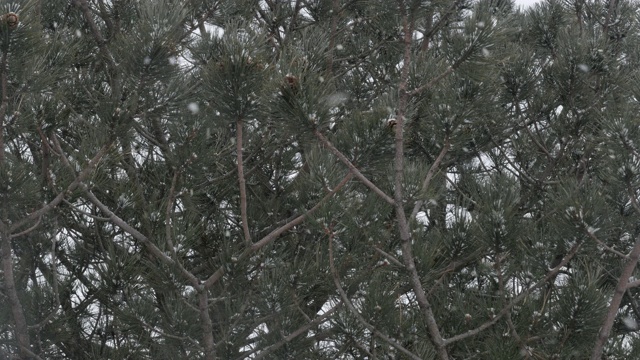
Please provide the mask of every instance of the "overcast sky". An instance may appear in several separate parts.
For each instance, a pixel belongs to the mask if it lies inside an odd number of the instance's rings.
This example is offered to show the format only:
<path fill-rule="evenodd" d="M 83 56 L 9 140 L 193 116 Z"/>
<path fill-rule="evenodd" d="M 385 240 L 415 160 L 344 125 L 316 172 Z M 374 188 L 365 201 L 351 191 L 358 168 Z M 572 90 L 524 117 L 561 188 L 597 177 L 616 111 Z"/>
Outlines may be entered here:
<path fill-rule="evenodd" d="M 517 0 L 515 1 L 516 5 L 529 6 L 536 3 L 540 2 L 542 0 Z"/>

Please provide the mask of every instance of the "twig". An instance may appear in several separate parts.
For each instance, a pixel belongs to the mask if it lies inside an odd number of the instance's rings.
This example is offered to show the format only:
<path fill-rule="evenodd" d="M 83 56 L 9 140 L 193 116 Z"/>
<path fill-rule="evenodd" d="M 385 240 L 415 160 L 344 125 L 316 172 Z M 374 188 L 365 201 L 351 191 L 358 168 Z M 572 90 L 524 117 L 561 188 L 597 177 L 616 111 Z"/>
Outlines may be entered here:
<path fill-rule="evenodd" d="M 174 261 L 179 262 L 179 260 L 173 239 L 172 230 L 172 218 L 173 208 L 175 201 L 175 192 L 179 171 L 176 169 L 174 169 L 174 173 L 172 178 L 171 187 L 170 187 L 167 201 L 167 205 L 165 211 L 165 234 L 167 245 L 169 246 L 172 256 L 173 254 Z"/>
<path fill-rule="evenodd" d="M 394 205 L 394 200 L 380 189 L 363 175 L 346 157 L 344 154 L 343 154 L 336 148 L 331 143 L 319 130 L 315 130 L 315 134 L 322 143 L 342 162 L 346 165 L 349 169 L 364 185 L 368 187 L 382 198 L 391 205 Z"/>
<path fill-rule="evenodd" d="M 425 194 L 430 184 L 431 180 L 438 169 L 440 165 L 446 154 L 450 148 L 450 141 L 448 135 L 445 139 L 443 147 L 436 159 L 431 166 L 428 171 L 423 182 L 420 193 Z M 413 221 L 425 201 L 421 199 L 415 202 L 415 204 L 410 217 L 411 221 Z"/>
<path fill-rule="evenodd" d="M 29 234 L 31 232 L 37 228 L 40 224 L 42 219 L 42 217 L 39 217 L 34 225 L 27 229 L 21 232 L 13 234 L 10 235 L 10 239 L 18 238 L 18 237 Z"/>
<path fill-rule="evenodd" d="M 82 210 L 67 200 L 66 199 L 62 201 L 68 206 L 72 208 L 72 210 L 77 212 L 81 214 L 96 220 L 105 222 L 110 220 L 108 218 L 104 217 L 97 216 Z"/>
<path fill-rule="evenodd" d="M 387 253 L 378 247 L 377 246 L 373 246 L 375 251 L 382 255 L 384 257 L 388 260 L 395 265 L 399 267 L 404 268 L 404 264 L 403 264 L 393 256 Z"/>
<path fill-rule="evenodd" d="M 247 199 L 245 178 L 243 160 L 243 119 L 239 116 L 236 121 L 236 157 L 238 178 L 240 197 L 240 202 L 241 222 L 243 230 L 245 242 L 247 246 L 250 246 L 252 242 L 248 224 L 247 207 Z"/>
<path fill-rule="evenodd" d="M 589 237 L 595 241 L 606 250 L 628 261 L 629 257 L 629 256 L 622 253 L 610 247 L 603 242 L 596 236 L 595 235 L 593 231 L 589 231 L 588 228 L 585 228 L 585 231 Z"/>

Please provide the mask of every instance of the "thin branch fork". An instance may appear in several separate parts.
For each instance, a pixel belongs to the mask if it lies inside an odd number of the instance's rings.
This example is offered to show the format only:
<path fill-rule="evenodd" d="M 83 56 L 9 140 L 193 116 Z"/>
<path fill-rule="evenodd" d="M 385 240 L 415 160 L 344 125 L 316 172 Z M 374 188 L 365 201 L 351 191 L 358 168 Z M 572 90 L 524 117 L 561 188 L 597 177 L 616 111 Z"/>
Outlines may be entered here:
<path fill-rule="evenodd" d="M 238 257 L 238 261 L 246 258 L 277 239 L 281 235 L 292 228 L 304 222 L 308 216 L 312 215 L 316 211 L 327 201 L 332 197 L 353 178 L 353 173 L 348 173 L 343 180 L 330 191 L 314 206 L 303 214 L 297 217 L 269 233 L 260 240 L 254 243 L 248 248 Z M 225 271 L 223 266 L 220 266 L 203 284 L 204 288 L 210 288 L 224 275 Z"/>
<path fill-rule="evenodd" d="M 82 182 L 88 175 L 90 170 L 94 167 L 102 156 L 98 157 L 104 150 L 105 154 L 111 143 L 102 148 L 86 169 L 79 175 L 76 178 L 72 184 L 75 184 L 74 188 L 79 187 L 84 191 L 88 199 L 102 211 L 110 221 L 143 243 L 148 250 L 152 254 L 157 258 L 166 263 L 172 265 L 176 265 L 185 278 L 189 280 L 193 286 L 197 289 L 200 283 L 198 279 L 191 273 L 184 268 L 181 264 L 165 254 L 146 236 L 125 221 L 119 217 L 104 204 L 93 194 L 86 184 Z M 71 171 L 73 171 L 73 167 L 62 151 L 59 141 L 54 137 L 54 145 L 56 149 L 61 155 L 61 159 L 64 165 Z M 65 196 L 66 191 L 58 196 Z M 86 173 L 84 177 L 82 173 Z"/>
<path fill-rule="evenodd" d="M 23 219 L 15 223 L 10 227 L 9 231 L 12 232 L 26 225 L 27 223 L 38 219 L 50 211 L 62 202 L 66 196 L 80 186 L 81 182 L 85 180 L 90 175 L 97 165 L 107 152 L 111 146 L 111 141 L 103 146 L 89 162 L 85 168 L 77 175 L 73 182 L 70 183 L 65 190 L 61 192 L 52 200 L 47 204 L 23 218 Z M 56 141 L 56 147 L 60 154 L 63 154 L 56 139 L 54 138 Z M 62 156 L 63 162 L 66 161 L 66 164 L 73 169 L 64 156 Z"/>
<path fill-rule="evenodd" d="M 623 259 L 627 260 L 629 259 L 629 255 L 624 254 L 612 248 L 607 245 L 595 235 L 593 231 L 589 231 L 589 229 L 585 227 L 585 230 L 588 236 L 592 239 L 599 245 L 603 247 L 606 250 L 614 254 Z"/>
<path fill-rule="evenodd" d="M 324 146 L 328 148 L 342 163 L 346 165 L 349 169 L 364 185 L 368 187 L 387 202 L 391 205 L 396 204 L 394 200 L 380 189 L 368 179 L 348 160 L 346 156 L 339 151 L 319 130 L 315 130 L 314 133 Z"/>

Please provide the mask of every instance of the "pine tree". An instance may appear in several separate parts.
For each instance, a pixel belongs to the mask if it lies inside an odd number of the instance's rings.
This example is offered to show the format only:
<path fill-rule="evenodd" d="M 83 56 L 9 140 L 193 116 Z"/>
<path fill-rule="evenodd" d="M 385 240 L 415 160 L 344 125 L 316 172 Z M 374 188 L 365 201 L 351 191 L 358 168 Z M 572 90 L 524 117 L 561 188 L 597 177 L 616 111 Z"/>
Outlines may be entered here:
<path fill-rule="evenodd" d="M 639 356 L 636 265 L 640 256 L 638 121 L 638 3 L 630 0 L 547 0 L 525 11 L 509 1 L 486 0 L 422 1 L 322 1 L 28 0 L 0 6 L 0 302 L 0 358 L 39 359 L 515 359 L 627 359 Z"/>

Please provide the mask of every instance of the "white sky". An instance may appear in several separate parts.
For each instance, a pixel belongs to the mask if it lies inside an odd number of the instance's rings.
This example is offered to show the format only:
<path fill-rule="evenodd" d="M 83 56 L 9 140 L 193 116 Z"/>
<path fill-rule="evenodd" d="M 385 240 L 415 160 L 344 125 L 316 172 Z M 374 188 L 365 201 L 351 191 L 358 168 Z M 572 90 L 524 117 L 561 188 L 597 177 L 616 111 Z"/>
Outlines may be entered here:
<path fill-rule="evenodd" d="M 542 0 L 516 0 L 515 2 L 517 6 L 522 6 L 527 7 L 532 5 L 541 1 Z"/>

